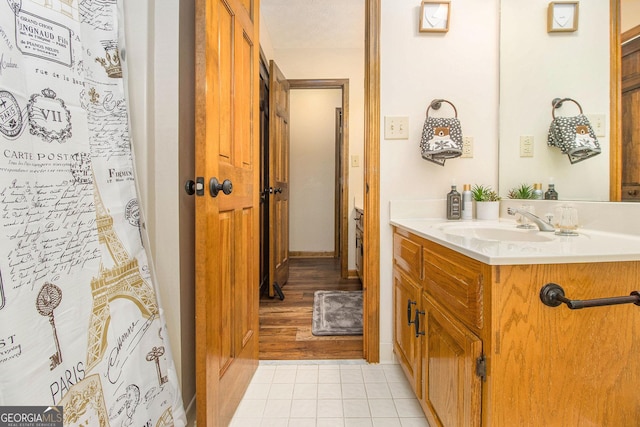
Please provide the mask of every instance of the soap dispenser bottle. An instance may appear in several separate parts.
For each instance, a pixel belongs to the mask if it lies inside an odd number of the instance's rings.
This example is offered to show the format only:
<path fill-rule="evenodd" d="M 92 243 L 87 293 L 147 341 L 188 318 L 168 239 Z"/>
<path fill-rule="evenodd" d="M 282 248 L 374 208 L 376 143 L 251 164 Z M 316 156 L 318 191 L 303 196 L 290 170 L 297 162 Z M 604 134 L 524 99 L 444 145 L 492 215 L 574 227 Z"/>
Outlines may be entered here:
<path fill-rule="evenodd" d="M 533 198 L 534 199 L 538 200 L 542 200 L 543 198 L 542 183 L 534 183 Z"/>
<path fill-rule="evenodd" d="M 473 202 L 471 188 L 471 184 L 464 184 L 463 188 L 462 197 L 462 220 L 473 220 Z"/>
<path fill-rule="evenodd" d="M 552 179 L 550 179 L 549 184 L 548 190 L 545 192 L 544 197 L 545 200 L 558 200 L 558 194 L 555 189 L 555 186 Z"/>
<path fill-rule="evenodd" d="M 451 190 L 447 195 L 447 220 L 460 220 L 462 213 L 462 206 L 461 197 L 460 193 L 456 189 L 456 185 L 452 185 Z"/>

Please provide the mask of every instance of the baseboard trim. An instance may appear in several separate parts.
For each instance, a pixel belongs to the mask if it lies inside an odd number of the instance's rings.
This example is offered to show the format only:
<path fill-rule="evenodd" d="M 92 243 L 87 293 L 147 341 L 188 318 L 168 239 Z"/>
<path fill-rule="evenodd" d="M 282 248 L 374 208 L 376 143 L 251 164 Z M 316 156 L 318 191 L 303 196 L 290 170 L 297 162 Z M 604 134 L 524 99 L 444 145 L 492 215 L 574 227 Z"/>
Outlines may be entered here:
<path fill-rule="evenodd" d="M 325 252 L 317 251 L 319 252 L 309 251 L 289 251 L 289 257 L 294 258 L 336 258 L 336 253 L 333 251 L 329 252 Z"/>

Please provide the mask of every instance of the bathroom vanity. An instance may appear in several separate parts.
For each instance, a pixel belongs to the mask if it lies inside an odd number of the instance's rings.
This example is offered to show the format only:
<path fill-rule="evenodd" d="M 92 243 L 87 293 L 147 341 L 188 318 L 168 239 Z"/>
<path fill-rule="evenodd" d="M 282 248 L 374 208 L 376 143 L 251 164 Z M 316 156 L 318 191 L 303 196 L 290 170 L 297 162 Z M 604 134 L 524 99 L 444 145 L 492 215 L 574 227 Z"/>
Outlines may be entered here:
<path fill-rule="evenodd" d="M 485 426 L 635 426 L 640 422 L 640 308 L 633 303 L 571 310 L 564 303 L 554 308 L 543 304 L 539 295 L 544 284 L 555 283 L 562 287 L 567 298 L 577 300 L 625 296 L 640 288 L 640 237 L 594 231 L 571 237 L 515 229 L 515 223 L 451 222 L 440 220 L 393 220 L 393 250 L 394 351 L 432 427 Z"/>

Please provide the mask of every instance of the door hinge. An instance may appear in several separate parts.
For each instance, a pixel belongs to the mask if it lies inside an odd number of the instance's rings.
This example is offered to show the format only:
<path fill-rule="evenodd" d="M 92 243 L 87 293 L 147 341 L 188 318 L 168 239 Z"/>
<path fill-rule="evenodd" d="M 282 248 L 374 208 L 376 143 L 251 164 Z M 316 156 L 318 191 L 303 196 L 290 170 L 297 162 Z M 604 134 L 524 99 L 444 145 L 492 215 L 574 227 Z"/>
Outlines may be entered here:
<path fill-rule="evenodd" d="M 486 360 L 484 356 L 485 355 L 482 355 L 476 359 L 476 375 L 480 377 L 482 381 L 486 381 Z"/>

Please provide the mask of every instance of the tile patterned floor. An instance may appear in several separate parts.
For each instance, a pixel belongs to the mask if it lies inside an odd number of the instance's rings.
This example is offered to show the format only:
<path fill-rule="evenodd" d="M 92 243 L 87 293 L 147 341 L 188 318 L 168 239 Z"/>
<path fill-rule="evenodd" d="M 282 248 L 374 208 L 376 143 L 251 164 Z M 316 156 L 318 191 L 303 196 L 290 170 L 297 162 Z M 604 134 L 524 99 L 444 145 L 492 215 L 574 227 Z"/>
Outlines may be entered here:
<path fill-rule="evenodd" d="M 280 426 L 288 427 L 429 427 L 419 404 L 398 364 L 388 364 L 369 365 L 361 361 L 293 361 L 261 361 L 252 381 L 232 420 L 232 427 Z"/>

